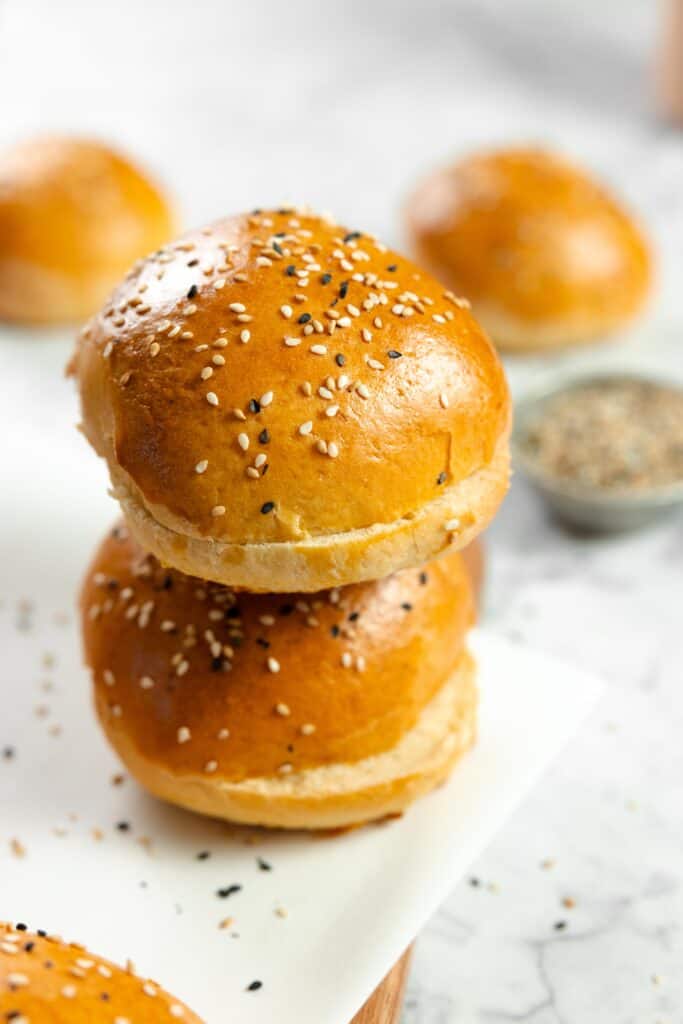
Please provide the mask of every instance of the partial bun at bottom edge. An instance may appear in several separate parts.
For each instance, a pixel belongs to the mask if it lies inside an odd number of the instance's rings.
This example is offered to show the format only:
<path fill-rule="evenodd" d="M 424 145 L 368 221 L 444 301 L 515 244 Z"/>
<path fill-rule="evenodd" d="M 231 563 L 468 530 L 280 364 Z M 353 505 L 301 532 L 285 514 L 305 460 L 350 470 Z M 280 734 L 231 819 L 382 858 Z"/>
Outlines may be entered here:
<path fill-rule="evenodd" d="M 351 764 L 333 764 L 278 777 L 255 778 L 233 783 L 199 774 L 179 776 L 143 756 L 118 732 L 115 747 L 131 774 L 154 795 L 166 801 L 203 814 L 241 824 L 287 829 L 317 830 L 348 827 L 402 813 L 412 801 L 428 792 L 445 780 L 460 757 L 473 745 L 476 734 L 477 695 L 475 662 L 469 653 L 464 652 L 456 670 L 422 712 L 415 726 L 390 750 Z M 107 733 L 107 720 L 102 716 L 102 725 Z"/>

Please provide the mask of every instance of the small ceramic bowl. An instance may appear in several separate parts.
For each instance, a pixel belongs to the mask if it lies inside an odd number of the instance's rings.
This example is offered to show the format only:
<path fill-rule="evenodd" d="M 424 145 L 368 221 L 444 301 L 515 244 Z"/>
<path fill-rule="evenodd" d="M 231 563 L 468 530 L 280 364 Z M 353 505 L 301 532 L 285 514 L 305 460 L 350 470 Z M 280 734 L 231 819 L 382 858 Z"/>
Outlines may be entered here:
<path fill-rule="evenodd" d="M 637 529 L 663 516 L 683 507 L 683 480 L 674 484 L 635 491 L 611 492 L 605 489 L 583 485 L 551 474 L 526 450 L 523 443 L 529 425 L 541 411 L 545 403 L 561 394 L 565 394 L 589 384 L 620 381 L 645 381 L 679 390 L 683 396 L 683 386 L 643 375 L 624 373 L 603 373 L 583 376 L 549 386 L 528 396 L 515 404 L 515 421 L 511 445 L 514 468 L 525 475 L 541 494 L 553 512 L 565 523 L 585 531 L 600 532 L 613 532 Z"/>

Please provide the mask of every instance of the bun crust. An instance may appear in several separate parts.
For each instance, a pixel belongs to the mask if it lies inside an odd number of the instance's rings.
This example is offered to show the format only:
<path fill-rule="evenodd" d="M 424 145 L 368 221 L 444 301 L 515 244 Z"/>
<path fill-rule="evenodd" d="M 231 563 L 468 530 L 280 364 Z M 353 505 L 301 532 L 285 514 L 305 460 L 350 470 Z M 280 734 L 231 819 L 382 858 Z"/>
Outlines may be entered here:
<path fill-rule="evenodd" d="M 409 569 L 381 581 L 303 597 L 238 593 L 163 568 L 132 541 L 125 527 L 118 527 L 102 542 L 84 582 L 81 598 L 85 658 L 92 671 L 97 712 L 109 740 L 141 782 L 164 799 L 244 822 L 248 804 L 258 808 L 259 823 L 288 826 L 297 799 L 306 797 L 294 827 L 329 827 L 328 814 L 352 813 L 360 790 L 374 789 L 386 763 L 400 764 L 399 778 L 424 774 L 414 759 L 429 761 L 428 778 L 436 769 L 430 744 L 412 745 L 396 761 L 402 742 L 417 728 L 427 708 L 435 704 L 427 735 L 437 734 L 445 759 L 437 758 L 440 772 L 449 761 L 446 750 L 460 749 L 460 739 L 447 740 L 453 722 L 467 705 L 468 737 L 473 727 L 474 697 L 463 641 L 474 616 L 469 576 L 457 551 L 419 570 Z M 317 779 L 314 817 L 305 817 L 312 779 Z M 390 798 L 385 777 L 378 792 Z M 397 788 L 408 795 L 414 785 L 406 783 Z M 256 797 L 272 791 L 272 800 Z"/>
<path fill-rule="evenodd" d="M 138 266 L 83 332 L 72 365 L 80 387 L 85 435 L 108 463 L 114 486 L 138 539 L 164 561 L 190 574 L 254 590 L 307 590 L 374 577 L 431 556 L 463 538 L 443 525 L 455 517 L 444 494 L 479 479 L 465 525 L 476 533 L 506 491 L 510 403 L 503 371 L 490 343 L 462 303 L 431 278 L 372 239 L 302 212 L 274 211 L 230 218 L 188 235 Z M 418 539 L 410 554 L 412 532 Z"/>
<path fill-rule="evenodd" d="M 431 175 L 417 187 L 406 208 L 406 220 L 415 255 L 449 287 L 460 289 L 472 301 L 475 313 L 498 346 L 511 349 L 532 349 L 586 342 L 615 331 L 640 311 L 650 291 L 652 271 L 648 244 L 632 218 L 606 190 L 577 167 L 555 155 L 538 149 L 508 149 L 477 154 Z"/>
<path fill-rule="evenodd" d="M 134 261 L 169 239 L 173 233 L 173 215 L 156 186 L 124 157 L 97 142 L 50 136 L 25 142 L 0 157 L 0 318 L 14 322 L 42 324 L 80 321 L 91 315 Z"/>
<path fill-rule="evenodd" d="M 16 927 L 0 922 L 0 1019 L 22 1024 L 110 1024 L 114 1021 L 127 1021 L 144 1024 L 202 1024 L 200 1018 L 152 982 L 140 978 L 129 970 L 124 970 L 99 957 L 92 955 L 82 946 L 65 942 L 58 938 L 29 932 L 23 925 Z"/>

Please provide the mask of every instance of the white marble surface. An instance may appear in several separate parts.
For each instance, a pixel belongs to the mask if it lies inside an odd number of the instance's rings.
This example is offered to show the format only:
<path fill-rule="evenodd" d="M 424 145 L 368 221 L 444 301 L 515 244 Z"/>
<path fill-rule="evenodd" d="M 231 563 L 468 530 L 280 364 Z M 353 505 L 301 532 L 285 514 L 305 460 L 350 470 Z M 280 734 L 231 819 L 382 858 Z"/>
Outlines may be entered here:
<path fill-rule="evenodd" d="M 648 316 L 627 339 L 559 359 L 518 361 L 508 366 L 516 394 L 546 374 L 592 365 L 632 365 L 683 376 L 683 139 L 652 116 L 648 72 L 658 6 L 648 0 L 463 2 L 235 2 L 126 0 L 107 6 L 79 0 L 0 0 L 0 143 L 48 127 L 113 137 L 146 160 L 175 190 L 188 223 L 247 206 L 301 198 L 400 244 L 400 202 L 419 171 L 472 146 L 502 140 L 537 139 L 560 146 L 595 168 L 641 211 L 660 252 L 660 289 Z M 404 1016 L 407 1024 L 493 1024 L 506 1021 L 560 1024 L 673 1024 L 683 1020 L 683 850 L 683 524 L 679 518 L 636 536 L 592 541 L 571 538 L 551 522 L 522 481 L 518 479 L 491 534 L 487 621 L 500 632 L 603 673 L 610 687 L 598 711 L 472 872 L 481 885 L 462 884 L 420 938 Z"/>

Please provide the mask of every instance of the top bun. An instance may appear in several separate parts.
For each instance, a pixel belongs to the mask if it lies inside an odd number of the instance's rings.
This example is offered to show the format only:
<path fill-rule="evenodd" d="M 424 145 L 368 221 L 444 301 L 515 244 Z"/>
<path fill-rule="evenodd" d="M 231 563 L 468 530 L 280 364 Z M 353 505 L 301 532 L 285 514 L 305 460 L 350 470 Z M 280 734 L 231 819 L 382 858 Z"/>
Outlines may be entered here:
<path fill-rule="evenodd" d="M 198 1017 L 152 982 L 141 979 L 129 969 L 124 970 L 88 952 L 81 946 L 46 936 L 45 932 L 31 933 L 21 923 L 15 927 L 0 923 L 0 1019 L 17 1024 L 125 1024 L 203 1024 Z"/>
<path fill-rule="evenodd" d="M 277 210 L 232 217 L 190 234 L 139 264 L 82 332 L 72 366 L 80 385 L 84 432 L 105 459 L 131 530 L 143 547 L 187 574 L 257 591 L 309 591 L 383 576 L 468 542 L 491 518 L 507 487 L 510 405 L 504 373 L 493 348 L 463 302 L 415 266 L 365 235 L 303 211 Z"/>
<path fill-rule="evenodd" d="M 588 341 L 617 329 L 639 311 L 648 294 L 652 274 L 647 243 L 631 217 L 609 193 L 577 167 L 548 152 L 536 149 L 507 149 L 476 154 L 435 173 L 418 186 L 405 211 L 415 253 L 445 283 L 464 292 L 472 302 L 476 314 L 499 347 L 514 349 L 553 347 Z"/>
<path fill-rule="evenodd" d="M 169 239 L 173 233 L 173 218 L 166 201 L 152 182 L 125 158 L 102 144 L 83 140 L 47 137 L 28 141 L 3 154 L 0 160 L 0 319 L 30 324 L 82 321 L 99 307 L 117 281 L 135 260 Z"/>

